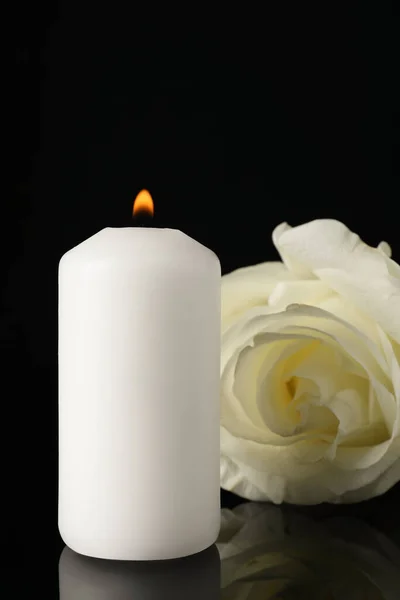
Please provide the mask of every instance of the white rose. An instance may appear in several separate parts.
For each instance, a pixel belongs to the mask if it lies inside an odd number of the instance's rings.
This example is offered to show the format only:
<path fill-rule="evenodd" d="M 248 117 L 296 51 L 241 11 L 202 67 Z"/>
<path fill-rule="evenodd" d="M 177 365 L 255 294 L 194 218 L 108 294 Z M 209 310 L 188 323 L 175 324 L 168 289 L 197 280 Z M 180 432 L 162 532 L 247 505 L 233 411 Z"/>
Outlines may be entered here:
<path fill-rule="evenodd" d="M 355 502 L 382 494 L 400 479 L 400 267 L 390 257 L 390 247 L 382 242 L 378 248 L 369 247 L 341 223 L 333 220 L 317 220 L 295 228 L 282 224 L 273 231 L 273 240 L 284 262 L 265 263 L 237 270 L 222 278 L 221 423 L 221 486 L 249 499 L 306 504 L 325 502 Z"/>

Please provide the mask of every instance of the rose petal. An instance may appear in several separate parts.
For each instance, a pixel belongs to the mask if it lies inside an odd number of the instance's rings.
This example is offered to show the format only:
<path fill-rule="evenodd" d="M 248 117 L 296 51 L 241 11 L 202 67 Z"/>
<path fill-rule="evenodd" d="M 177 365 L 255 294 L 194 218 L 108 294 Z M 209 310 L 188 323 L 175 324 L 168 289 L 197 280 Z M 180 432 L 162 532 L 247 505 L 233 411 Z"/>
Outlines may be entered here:
<path fill-rule="evenodd" d="M 292 446 L 281 449 L 270 446 L 265 447 L 258 444 L 248 444 L 234 437 L 221 427 L 221 483 L 223 487 L 251 500 L 262 501 L 269 500 L 278 504 L 284 500 L 290 503 L 305 504 L 317 504 L 321 502 L 351 502 L 360 500 L 383 492 L 400 479 L 398 468 L 386 479 L 384 474 L 398 459 L 399 447 L 395 445 L 386 452 L 382 459 L 367 469 L 344 471 L 328 461 L 322 460 L 312 463 L 303 464 L 291 456 L 296 447 Z M 244 444 L 247 448 L 244 454 L 243 449 Z M 383 477 L 381 485 L 379 482 L 381 475 Z M 359 488 L 365 488 L 364 492 Z"/>
<path fill-rule="evenodd" d="M 385 241 L 381 241 L 378 245 L 377 249 L 390 258 L 392 254 L 392 251 L 390 245 Z"/>
<path fill-rule="evenodd" d="M 359 236 L 350 231 L 347 227 L 338 221 L 328 220 L 316 220 L 292 229 L 286 224 L 277 227 L 273 233 L 273 240 L 286 265 L 298 276 L 316 277 L 327 283 L 338 293 L 342 294 L 373 319 L 398 342 L 400 342 L 400 267 L 380 250 L 370 247 L 360 240 Z M 373 286 L 369 285 L 373 281 Z"/>
<path fill-rule="evenodd" d="M 253 306 L 267 304 L 269 296 L 277 282 L 288 279 L 293 279 L 293 275 L 282 262 L 268 262 L 253 266 L 238 269 L 222 277 L 221 287 L 222 323 L 222 330 L 224 330 L 244 311 Z"/>
<path fill-rule="evenodd" d="M 395 484 L 400 480 L 400 457 L 399 459 L 400 448 L 393 449 L 392 453 L 393 457 L 393 464 L 383 471 L 381 475 L 366 485 L 348 492 L 343 495 L 340 500 L 343 503 L 353 503 L 358 502 L 382 495 L 386 492 Z"/>
<path fill-rule="evenodd" d="M 298 280 L 296 281 L 281 281 L 276 283 L 269 296 L 268 305 L 278 310 L 284 310 L 290 304 L 295 303 L 313 305 L 320 305 L 320 303 L 329 299 L 334 295 L 332 289 L 323 282 L 316 280 Z"/>
<path fill-rule="evenodd" d="M 291 226 L 284 222 L 279 225 L 273 230 L 272 237 L 273 242 L 288 270 L 294 273 L 296 277 L 303 280 L 310 279 L 317 279 L 310 268 L 300 260 L 298 260 L 294 252 L 288 252 L 281 246 L 281 240 L 286 234 L 292 230 Z"/>

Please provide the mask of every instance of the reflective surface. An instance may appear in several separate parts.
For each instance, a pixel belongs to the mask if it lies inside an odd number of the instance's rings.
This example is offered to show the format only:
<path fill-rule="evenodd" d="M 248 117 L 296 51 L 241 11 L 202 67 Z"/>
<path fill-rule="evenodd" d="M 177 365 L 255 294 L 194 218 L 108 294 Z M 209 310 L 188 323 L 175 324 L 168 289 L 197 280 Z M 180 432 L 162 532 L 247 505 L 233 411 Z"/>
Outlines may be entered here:
<path fill-rule="evenodd" d="M 59 565 L 60 600 L 132 600 L 136 599 L 151 600 L 199 600 L 204 598 L 214 600 L 220 598 L 220 561 L 218 551 L 215 545 L 205 551 L 187 558 L 168 561 L 142 562 L 108 561 L 80 556 L 68 548 L 63 549 Z"/>
<path fill-rule="evenodd" d="M 292 508 L 251 502 L 241 504 L 233 509 L 221 509 L 221 531 L 217 544 L 202 553 L 181 560 L 137 563 L 98 560 L 81 556 L 66 547 L 62 552 L 59 567 L 59 590 L 61 600 L 170 600 L 226 599 L 233 600 L 298 599 L 337 600 L 380 599 L 397 600 L 400 596 L 400 549 L 397 542 L 360 519 L 350 516 L 331 516 L 319 519 Z"/>
<path fill-rule="evenodd" d="M 78 555 L 62 544 L 52 515 L 28 522 L 21 537 L 14 536 L 15 546 L 11 546 L 1 566 L 3 571 L 0 588 L 10 598 L 48 598 L 66 600 L 192 600 L 221 598 L 228 600 L 304 599 L 311 600 L 398 600 L 400 596 L 400 490 L 394 490 L 382 497 L 357 505 L 342 506 L 322 505 L 311 507 L 278 506 L 242 501 L 238 498 L 222 494 L 223 505 L 232 507 L 221 510 L 221 531 L 217 544 L 202 553 L 180 560 L 136 563 L 98 560 Z"/>
<path fill-rule="evenodd" d="M 222 527 L 218 546 L 221 558 L 221 598 L 243 600 L 269 599 L 275 598 L 317 600 L 400 599 L 400 547 L 390 539 L 361 520 L 346 516 L 334 516 L 318 521 L 293 509 L 247 502 L 232 510 L 222 510 Z"/>

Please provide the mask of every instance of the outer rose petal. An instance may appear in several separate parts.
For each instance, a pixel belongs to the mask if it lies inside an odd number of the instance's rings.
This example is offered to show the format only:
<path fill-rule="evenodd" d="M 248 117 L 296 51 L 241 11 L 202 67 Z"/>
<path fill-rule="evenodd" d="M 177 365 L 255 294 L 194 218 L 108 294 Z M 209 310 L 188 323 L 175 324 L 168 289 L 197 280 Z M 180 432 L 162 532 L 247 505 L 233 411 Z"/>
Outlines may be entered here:
<path fill-rule="evenodd" d="M 370 247 L 344 225 L 336 220 L 316 220 L 292 229 L 286 222 L 278 226 L 273 233 L 273 241 L 288 268 L 299 277 L 316 278 L 320 279 L 371 317 L 395 340 L 400 344 L 400 267 L 388 257 L 387 252 L 382 251 L 382 242 L 379 249 Z"/>
<path fill-rule="evenodd" d="M 230 323 L 240 316 L 240 314 L 252 306 L 268 304 L 268 298 L 278 282 L 295 279 L 295 277 L 281 261 L 263 263 L 253 266 L 238 269 L 222 277 L 221 297 L 222 311 L 222 330 L 225 330 Z"/>
<path fill-rule="evenodd" d="M 395 458 L 395 462 L 375 480 L 371 483 L 365 486 L 347 493 L 342 496 L 341 501 L 343 503 L 353 503 L 358 502 L 382 495 L 400 480 L 400 458 Z M 400 449 L 394 447 L 391 449 L 393 454 L 395 452 L 398 457 L 400 453 Z"/>
<path fill-rule="evenodd" d="M 394 445 L 381 461 L 368 469 L 357 471 L 343 471 L 332 464 L 315 463 L 314 466 L 289 463 L 287 467 L 293 475 L 291 480 L 280 474 L 285 468 L 284 449 L 272 446 L 263 449 L 265 470 L 258 470 L 234 457 L 235 452 L 231 445 L 242 444 L 222 427 L 220 436 L 229 452 L 221 454 L 221 477 L 222 487 L 250 500 L 257 501 L 271 501 L 276 504 L 286 502 L 301 505 L 315 505 L 323 502 L 336 503 L 352 503 L 368 499 L 382 494 L 400 480 L 399 448 Z M 247 450 L 250 455 L 258 449 L 250 444 Z M 239 452 L 246 459 L 241 448 L 237 448 Z M 276 469 L 275 464 L 280 462 L 280 467 Z M 273 471 L 267 467 L 274 465 Z"/>

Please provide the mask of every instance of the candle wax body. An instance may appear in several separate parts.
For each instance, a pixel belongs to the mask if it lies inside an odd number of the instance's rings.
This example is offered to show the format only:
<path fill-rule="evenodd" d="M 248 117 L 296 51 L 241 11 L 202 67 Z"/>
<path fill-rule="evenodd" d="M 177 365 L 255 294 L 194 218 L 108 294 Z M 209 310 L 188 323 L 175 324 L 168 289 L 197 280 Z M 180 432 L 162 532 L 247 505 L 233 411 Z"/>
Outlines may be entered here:
<path fill-rule="evenodd" d="M 212 252 L 176 229 L 106 228 L 65 254 L 60 261 L 59 274 L 59 529 L 64 542 L 78 553 L 94 557 L 124 560 L 151 560 L 175 558 L 199 552 L 215 542 L 220 524 L 219 451 L 220 281 L 220 264 Z"/>

